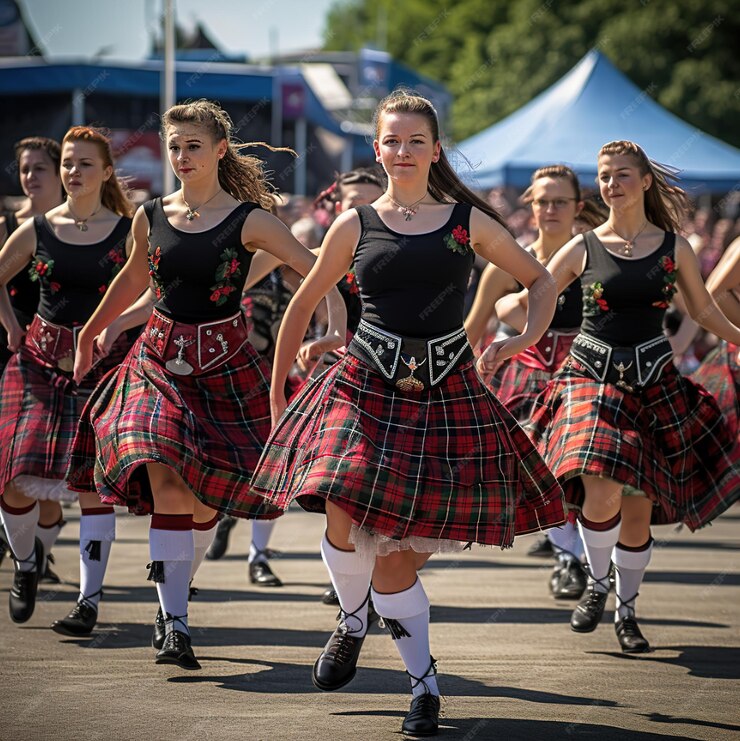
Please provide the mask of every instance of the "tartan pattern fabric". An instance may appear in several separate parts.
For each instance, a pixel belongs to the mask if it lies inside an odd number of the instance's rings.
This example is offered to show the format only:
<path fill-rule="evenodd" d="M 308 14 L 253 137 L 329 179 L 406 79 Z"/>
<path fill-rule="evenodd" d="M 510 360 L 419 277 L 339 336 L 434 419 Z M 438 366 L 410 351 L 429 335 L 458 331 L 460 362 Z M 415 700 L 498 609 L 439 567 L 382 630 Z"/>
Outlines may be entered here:
<path fill-rule="evenodd" d="M 543 456 L 563 486 L 568 504 L 581 509 L 584 495 L 581 474 L 609 478 L 643 492 L 653 503 L 652 524 L 686 523 L 693 531 L 714 519 L 736 501 L 740 492 L 740 450 L 713 397 L 700 386 L 680 375 L 671 363 L 666 367 L 658 382 L 646 388 L 642 394 L 624 393 L 614 386 L 594 381 L 575 360 L 571 359 L 553 378 L 527 428 Z"/>
<path fill-rule="evenodd" d="M 204 504 L 226 514 L 267 518 L 279 516 L 282 512 L 249 493 L 248 482 L 270 431 L 269 368 L 248 342 L 231 358 L 212 372 L 196 376 L 176 376 L 169 373 L 155 354 L 139 338 L 121 366 L 102 381 L 84 409 L 72 451 L 67 477 L 70 488 L 81 491 L 97 491 L 104 503 L 126 506 L 136 514 L 148 514 L 154 508 L 145 463 L 164 464 L 177 473 Z"/>
<path fill-rule="evenodd" d="M 567 357 L 574 335 L 557 337 L 550 365 L 543 363 L 534 352 L 525 351 L 516 355 L 504 362 L 488 381 L 488 386 L 520 424 L 525 425 L 532 417 L 541 394 L 557 369 Z"/>
<path fill-rule="evenodd" d="M 252 480 L 253 489 L 284 510 L 295 498 L 305 510 L 323 512 L 327 499 L 345 510 L 359 528 L 398 540 L 414 536 L 510 547 L 515 535 L 550 527 L 565 521 L 562 492 L 521 427 L 481 382 L 471 362 L 462 365 L 430 391 L 406 395 L 389 388 L 378 372 L 349 354 L 304 388 L 291 404 L 274 430 Z"/>
<path fill-rule="evenodd" d="M 718 404 L 728 423 L 736 436 L 740 436 L 740 367 L 737 362 L 739 347 L 722 341 L 719 345 L 706 356 L 701 364 L 690 377 L 694 381 L 702 386 L 717 400 Z"/>
<path fill-rule="evenodd" d="M 24 345 L 10 359 L 0 381 L 0 492 L 4 491 L 8 483 L 21 474 L 56 480 L 63 480 L 73 439 L 84 401 L 94 388 L 97 381 L 112 367 L 121 362 L 130 343 L 123 335 L 115 343 L 109 355 L 91 371 L 80 387 L 75 386 L 70 374 L 51 367 L 38 356 L 29 345 Z"/>
<path fill-rule="evenodd" d="M 488 386 L 518 422 L 523 425 L 529 421 L 533 414 L 540 395 L 546 387 L 553 375 L 549 372 L 526 365 L 515 356 L 503 364 L 491 377 L 488 382 Z"/>

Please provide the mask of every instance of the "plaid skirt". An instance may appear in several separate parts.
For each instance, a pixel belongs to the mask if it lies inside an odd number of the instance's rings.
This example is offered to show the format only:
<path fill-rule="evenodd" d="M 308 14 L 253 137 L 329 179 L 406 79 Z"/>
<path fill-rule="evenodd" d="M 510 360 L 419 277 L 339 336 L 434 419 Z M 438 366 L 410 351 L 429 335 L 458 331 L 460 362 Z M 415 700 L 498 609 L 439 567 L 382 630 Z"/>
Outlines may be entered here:
<path fill-rule="evenodd" d="M 20 476 L 59 481 L 63 481 L 73 439 L 85 400 L 89 397 L 97 382 L 112 368 L 121 362 L 130 344 L 123 335 L 115 342 L 111 352 L 88 375 L 79 387 L 73 382 L 71 374 L 51 367 L 26 344 L 10 358 L 0 381 L 0 492 L 4 491 L 7 483 Z M 35 488 L 22 487 L 24 493 L 42 495 L 41 498 L 70 499 L 69 493 L 64 486 L 44 487 L 41 481 Z"/>
<path fill-rule="evenodd" d="M 367 532 L 399 540 L 422 538 L 510 546 L 515 535 L 555 526 L 565 520 L 562 491 L 522 429 L 502 405 L 485 387 L 469 361 L 428 392 L 404 395 L 388 386 L 377 371 L 349 354 L 304 388 L 275 427 L 252 481 L 252 489 L 283 510 L 295 499 L 305 510 L 323 512 L 327 499 L 347 512 L 355 524 Z"/>
<path fill-rule="evenodd" d="M 740 436 L 740 366 L 737 361 L 739 347 L 722 341 L 716 348 L 707 355 L 700 366 L 691 376 L 693 380 L 705 388 L 716 399 L 723 414 L 736 436 Z"/>
<path fill-rule="evenodd" d="M 740 451 L 730 428 L 725 421 L 714 398 L 700 386 L 678 373 L 672 363 L 666 367 L 658 382 L 648 387 L 640 394 L 624 393 L 613 385 L 594 381 L 575 360 L 570 359 L 549 384 L 527 429 L 544 458 L 563 486 L 569 506 L 581 509 L 584 493 L 580 475 L 590 475 L 612 479 L 644 494 L 653 502 L 652 524 L 685 523 L 693 530 L 711 521 L 735 502 L 740 494 Z"/>
<path fill-rule="evenodd" d="M 97 491 L 103 503 L 125 506 L 138 515 L 153 512 L 153 500 L 145 463 L 157 463 L 169 467 L 183 479 L 201 502 L 225 514 L 266 518 L 277 517 L 283 512 L 249 493 L 249 478 L 261 454 L 270 429 L 269 368 L 248 342 L 227 361 L 208 374 L 186 376 L 172 375 L 159 359 L 140 337 L 119 368 L 109 373 L 100 383 L 84 409 L 72 448 L 67 475 L 69 487 L 78 491 Z"/>

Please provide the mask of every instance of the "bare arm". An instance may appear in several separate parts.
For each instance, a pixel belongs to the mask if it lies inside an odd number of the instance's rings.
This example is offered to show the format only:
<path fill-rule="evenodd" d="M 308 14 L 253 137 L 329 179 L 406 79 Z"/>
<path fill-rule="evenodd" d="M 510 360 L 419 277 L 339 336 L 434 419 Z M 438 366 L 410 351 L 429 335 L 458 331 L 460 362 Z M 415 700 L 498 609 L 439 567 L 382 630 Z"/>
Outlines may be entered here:
<path fill-rule="evenodd" d="M 549 263 L 547 269 L 554 278 L 558 295 L 582 274 L 585 267 L 585 245 L 581 235 L 577 235 L 563 247 L 557 251 Z M 504 297 L 497 302 L 496 310 L 500 317 L 520 332 L 526 324 L 526 312 L 528 305 L 529 293 L 526 289 L 516 294 L 511 294 Z"/>
<path fill-rule="evenodd" d="M 516 284 L 512 277 L 496 265 L 489 263 L 485 267 L 481 275 L 473 304 L 465 322 L 465 327 L 471 346 L 475 347 L 481 340 L 492 317 L 496 315 L 496 302 L 505 295 L 516 290 Z"/>
<path fill-rule="evenodd" d="M 706 287 L 710 294 L 727 318 L 736 326 L 740 327 L 740 301 L 735 291 L 740 288 L 740 237 L 732 242 L 707 280 Z"/>
<path fill-rule="evenodd" d="M 7 289 L 8 282 L 23 269 L 28 265 L 36 250 L 36 234 L 33 219 L 29 219 L 8 238 L 0 252 L 0 321 L 6 330 L 8 337 L 8 349 L 14 353 L 20 346 L 25 330 L 19 324 L 11 304 Z"/>
<path fill-rule="evenodd" d="M 306 278 L 317 261 L 316 256 L 302 245 L 279 219 L 264 211 L 253 211 L 245 222 L 242 232 L 242 238 L 245 245 L 265 251 Z M 328 328 L 325 336 L 314 341 L 308 354 L 312 357 L 319 356 L 326 351 L 340 347 L 345 343 L 347 317 L 345 303 L 334 285 L 326 294 L 328 318 Z"/>
<path fill-rule="evenodd" d="M 149 222 L 141 206 L 134 216 L 132 227 L 133 246 L 130 256 L 122 269 L 114 279 L 100 303 L 83 327 L 78 336 L 74 373 L 74 381 L 79 383 L 92 365 L 92 355 L 93 341 L 144 293 L 149 284 L 148 259 L 148 240 Z"/>
<path fill-rule="evenodd" d="M 331 291 L 350 267 L 354 249 L 360 239 L 360 222 L 356 211 L 352 210 L 339 216 L 329 229 L 314 267 L 294 295 L 281 322 L 273 364 L 271 391 L 271 404 L 274 424 L 285 409 L 284 387 L 285 380 L 299 349 L 312 315 L 321 299 Z"/>
<path fill-rule="evenodd" d="M 676 236 L 676 262 L 678 270 L 677 283 L 680 289 L 689 314 L 696 322 L 707 330 L 728 341 L 735 344 L 740 344 L 740 329 L 728 319 L 715 302 L 705 286 L 700 271 L 698 260 L 686 238 Z"/>

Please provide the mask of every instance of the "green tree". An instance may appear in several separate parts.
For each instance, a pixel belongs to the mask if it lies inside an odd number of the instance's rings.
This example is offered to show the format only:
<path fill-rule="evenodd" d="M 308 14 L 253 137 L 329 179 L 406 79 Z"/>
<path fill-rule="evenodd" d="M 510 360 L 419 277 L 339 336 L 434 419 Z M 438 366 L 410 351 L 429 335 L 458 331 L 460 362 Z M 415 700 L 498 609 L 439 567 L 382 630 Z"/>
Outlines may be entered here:
<path fill-rule="evenodd" d="M 452 134 L 458 141 L 481 130 L 522 106 L 572 68 L 594 46 L 638 85 L 669 110 L 698 128 L 740 147 L 740 58 L 735 51 L 740 33 L 740 13 L 733 12 L 734 0 L 580 0 L 574 3 L 551 0 L 406 0 L 345 0 L 336 4 L 327 16 L 326 49 L 356 50 L 365 45 L 383 45 L 394 57 L 422 73 L 447 85 L 454 96 Z"/>

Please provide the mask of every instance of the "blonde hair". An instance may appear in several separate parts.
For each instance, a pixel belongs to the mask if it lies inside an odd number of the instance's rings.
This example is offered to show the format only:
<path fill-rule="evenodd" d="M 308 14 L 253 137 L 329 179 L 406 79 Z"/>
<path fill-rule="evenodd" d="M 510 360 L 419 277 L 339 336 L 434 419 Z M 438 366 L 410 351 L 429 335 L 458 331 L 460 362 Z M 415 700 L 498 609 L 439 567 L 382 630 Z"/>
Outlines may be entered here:
<path fill-rule="evenodd" d="M 133 215 L 134 207 L 128 197 L 128 191 L 114 173 L 103 183 L 101 190 L 101 202 L 104 207 L 121 216 L 129 217 Z M 110 140 L 102 131 L 96 128 L 85 126 L 76 126 L 69 129 L 62 141 L 62 148 L 67 142 L 80 141 L 89 142 L 95 144 L 103 160 L 103 166 L 114 168 L 114 165 Z"/>
<path fill-rule="evenodd" d="M 254 156 L 242 155 L 239 151 L 242 147 L 263 146 L 273 152 L 280 151 L 296 154 L 290 148 L 275 148 L 264 142 L 239 143 L 233 137 L 233 123 L 227 112 L 214 102 L 204 99 L 200 99 L 176 105 L 167 110 L 162 116 L 161 137 L 166 140 L 166 128 L 179 123 L 188 123 L 204 126 L 215 142 L 226 140 L 227 148 L 223 158 L 219 160 L 218 171 L 219 183 L 223 190 L 239 201 L 249 201 L 257 203 L 266 210 L 271 211 L 274 207 L 273 194 L 277 191 L 267 178 L 262 161 Z"/>
<path fill-rule="evenodd" d="M 645 214 L 649 221 L 665 231 L 678 232 L 688 210 L 688 199 L 684 190 L 677 186 L 669 184 L 668 179 L 677 180 L 677 170 L 649 159 L 642 148 L 634 142 L 626 140 L 616 140 L 606 144 L 599 150 L 598 158 L 607 155 L 627 155 L 632 157 L 642 175 L 651 174 L 652 182 L 645 192 L 644 201 Z"/>

